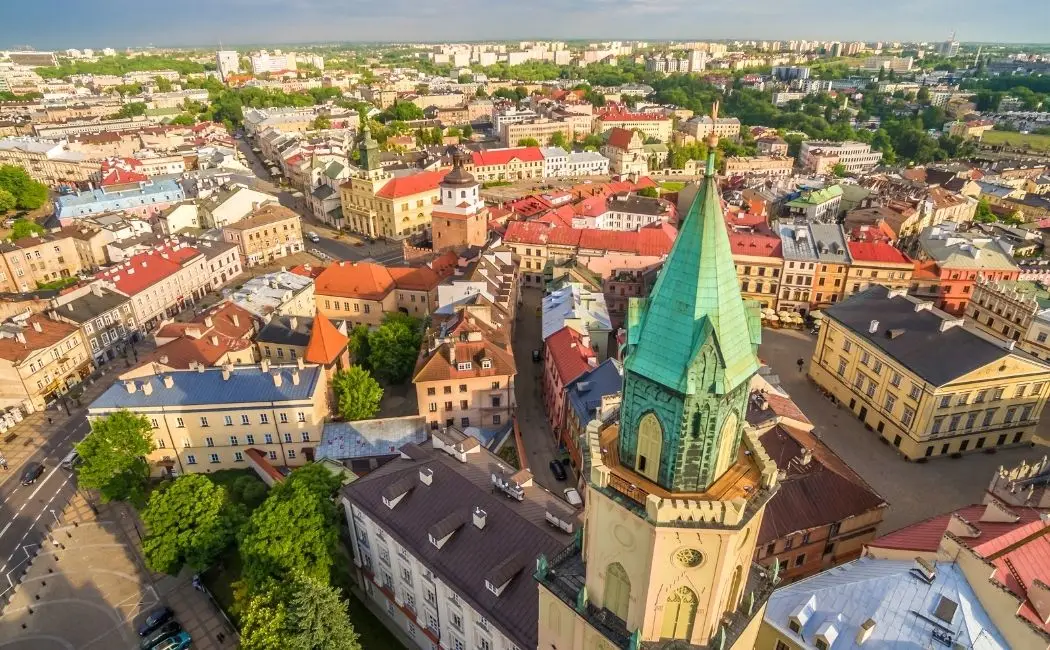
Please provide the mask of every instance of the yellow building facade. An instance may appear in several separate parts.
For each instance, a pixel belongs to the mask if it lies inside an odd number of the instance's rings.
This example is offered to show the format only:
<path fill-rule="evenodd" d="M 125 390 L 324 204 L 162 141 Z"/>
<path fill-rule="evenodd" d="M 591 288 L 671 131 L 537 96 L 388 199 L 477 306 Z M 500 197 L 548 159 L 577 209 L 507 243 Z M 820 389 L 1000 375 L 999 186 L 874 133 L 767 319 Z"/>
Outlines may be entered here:
<path fill-rule="evenodd" d="M 965 453 L 1031 442 L 1050 387 L 1050 365 L 1013 350 L 1013 345 L 962 327 L 962 320 L 932 309 L 932 305 L 895 290 L 876 285 L 824 311 L 823 323 L 809 368 L 809 376 L 825 391 L 910 460 Z"/>
<path fill-rule="evenodd" d="M 265 360 L 258 365 L 176 370 L 116 383 L 88 407 L 89 422 L 126 408 L 150 420 L 153 449 L 148 458 L 154 476 L 189 473 L 208 473 L 219 470 L 247 467 L 247 449 L 256 448 L 275 466 L 299 466 L 313 459 L 313 451 L 320 441 L 325 419 L 328 414 L 327 384 L 322 367 L 300 363 L 296 365 L 272 366 Z"/>

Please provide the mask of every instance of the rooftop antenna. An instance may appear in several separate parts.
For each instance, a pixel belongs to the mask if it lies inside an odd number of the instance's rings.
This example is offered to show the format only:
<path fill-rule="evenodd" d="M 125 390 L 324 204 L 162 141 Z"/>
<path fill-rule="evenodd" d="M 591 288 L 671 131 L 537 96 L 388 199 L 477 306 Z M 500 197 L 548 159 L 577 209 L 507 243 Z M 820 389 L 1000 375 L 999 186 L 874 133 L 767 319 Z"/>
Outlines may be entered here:
<path fill-rule="evenodd" d="M 716 126 L 718 117 L 719 102 L 717 100 L 712 104 L 711 117 L 712 122 L 711 127 L 711 132 L 708 137 L 707 142 L 709 150 L 706 171 L 707 176 L 713 177 L 715 173 L 715 152 L 718 146 L 719 138 L 716 130 Z"/>

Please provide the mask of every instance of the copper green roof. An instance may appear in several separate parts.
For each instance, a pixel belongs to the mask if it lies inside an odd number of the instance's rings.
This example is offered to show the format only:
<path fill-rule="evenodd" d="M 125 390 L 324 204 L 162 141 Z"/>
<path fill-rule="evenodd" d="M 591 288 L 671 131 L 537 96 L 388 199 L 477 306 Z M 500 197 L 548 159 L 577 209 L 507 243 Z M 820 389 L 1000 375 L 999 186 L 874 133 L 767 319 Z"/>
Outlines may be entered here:
<path fill-rule="evenodd" d="M 803 207 L 811 205 L 819 205 L 838 197 L 842 196 L 843 192 L 842 188 L 838 185 L 834 185 L 818 190 L 814 190 L 804 194 L 798 198 L 791 201 L 786 205 L 789 207 Z"/>
<path fill-rule="evenodd" d="M 725 373 L 719 373 L 714 392 L 721 395 L 749 380 L 759 366 L 754 350 L 761 334 L 756 311 L 747 307 L 741 296 L 715 177 L 712 170 L 707 176 L 692 204 L 649 298 L 643 301 L 631 301 L 628 316 L 628 341 L 632 349 L 626 360 L 626 369 L 681 393 L 690 394 L 710 389 L 692 385 L 689 369 L 700 348 L 710 335 L 714 340 Z"/>

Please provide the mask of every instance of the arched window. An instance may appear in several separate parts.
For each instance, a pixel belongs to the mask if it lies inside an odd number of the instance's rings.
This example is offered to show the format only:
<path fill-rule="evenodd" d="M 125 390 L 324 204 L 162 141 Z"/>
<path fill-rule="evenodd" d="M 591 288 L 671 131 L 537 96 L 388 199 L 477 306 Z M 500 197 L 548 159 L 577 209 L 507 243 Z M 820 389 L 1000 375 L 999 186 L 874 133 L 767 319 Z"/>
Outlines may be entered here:
<path fill-rule="evenodd" d="M 736 455 L 737 450 L 735 446 L 737 435 L 737 426 L 738 420 L 735 412 L 730 412 L 726 417 L 719 432 L 719 441 L 718 454 L 715 460 L 715 472 L 711 479 L 717 479 L 736 462 Z"/>
<path fill-rule="evenodd" d="M 657 417 L 652 412 L 648 412 L 641 419 L 638 426 L 638 438 L 636 468 L 638 472 L 655 482 L 658 478 L 662 443 L 662 427 Z"/>
<path fill-rule="evenodd" d="M 673 592 L 668 598 L 665 604 L 664 619 L 660 638 L 690 639 L 697 609 L 697 596 L 689 587 L 682 586 Z"/>
<path fill-rule="evenodd" d="M 729 593 L 729 599 L 727 605 L 727 610 L 734 611 L 739 600 L 743 569 L 742 565 L 738 565 L 735 569 L 731 583 L 731 589 Z"/>
<path fill-rule="evenodd" d="M 610 611 L 622 620 L 626 621 L 628 612 L 630 592 L 630 581 L 624 568 L 618 563 L 612 563 L 607 568 L 606 573 L 604 597 L 603 601 L 604 607 Z"/>

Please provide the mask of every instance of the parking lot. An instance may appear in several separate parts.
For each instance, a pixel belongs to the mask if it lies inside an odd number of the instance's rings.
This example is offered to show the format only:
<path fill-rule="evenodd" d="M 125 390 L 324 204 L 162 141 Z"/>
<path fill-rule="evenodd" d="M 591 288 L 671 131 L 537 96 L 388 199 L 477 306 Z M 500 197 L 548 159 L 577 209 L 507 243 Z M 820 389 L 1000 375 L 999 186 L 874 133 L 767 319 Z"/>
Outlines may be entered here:
<path fill-rule="evenodd" d="M 880 533 L 885 533 L 928 517 L 980 501 L 993 474 L 1001 466 L 1011 467 L 1023 460 L 1037 460 L 1050 451 L 1046 446 L 1010 448 L 992 454 L 978 453 L 965 455 L 959 459 L 942 458 L 923 464 L 907 462 L 891 447 L 880 441 L 880 436 L 868 430 L 845 408 L 841 408 L 824 396 L 797 366 L 797 359 L 804 359 L 807 367 L 815 345 L 815 337 L 806 333 L 786 330 L 764 330 L 760 356 L 779 376 L 784 387 L 813 423 L 820 438 L 890 503 Z M 1045 415 L 1040 424 L 1044 441 L 1048 439 Z"/>

